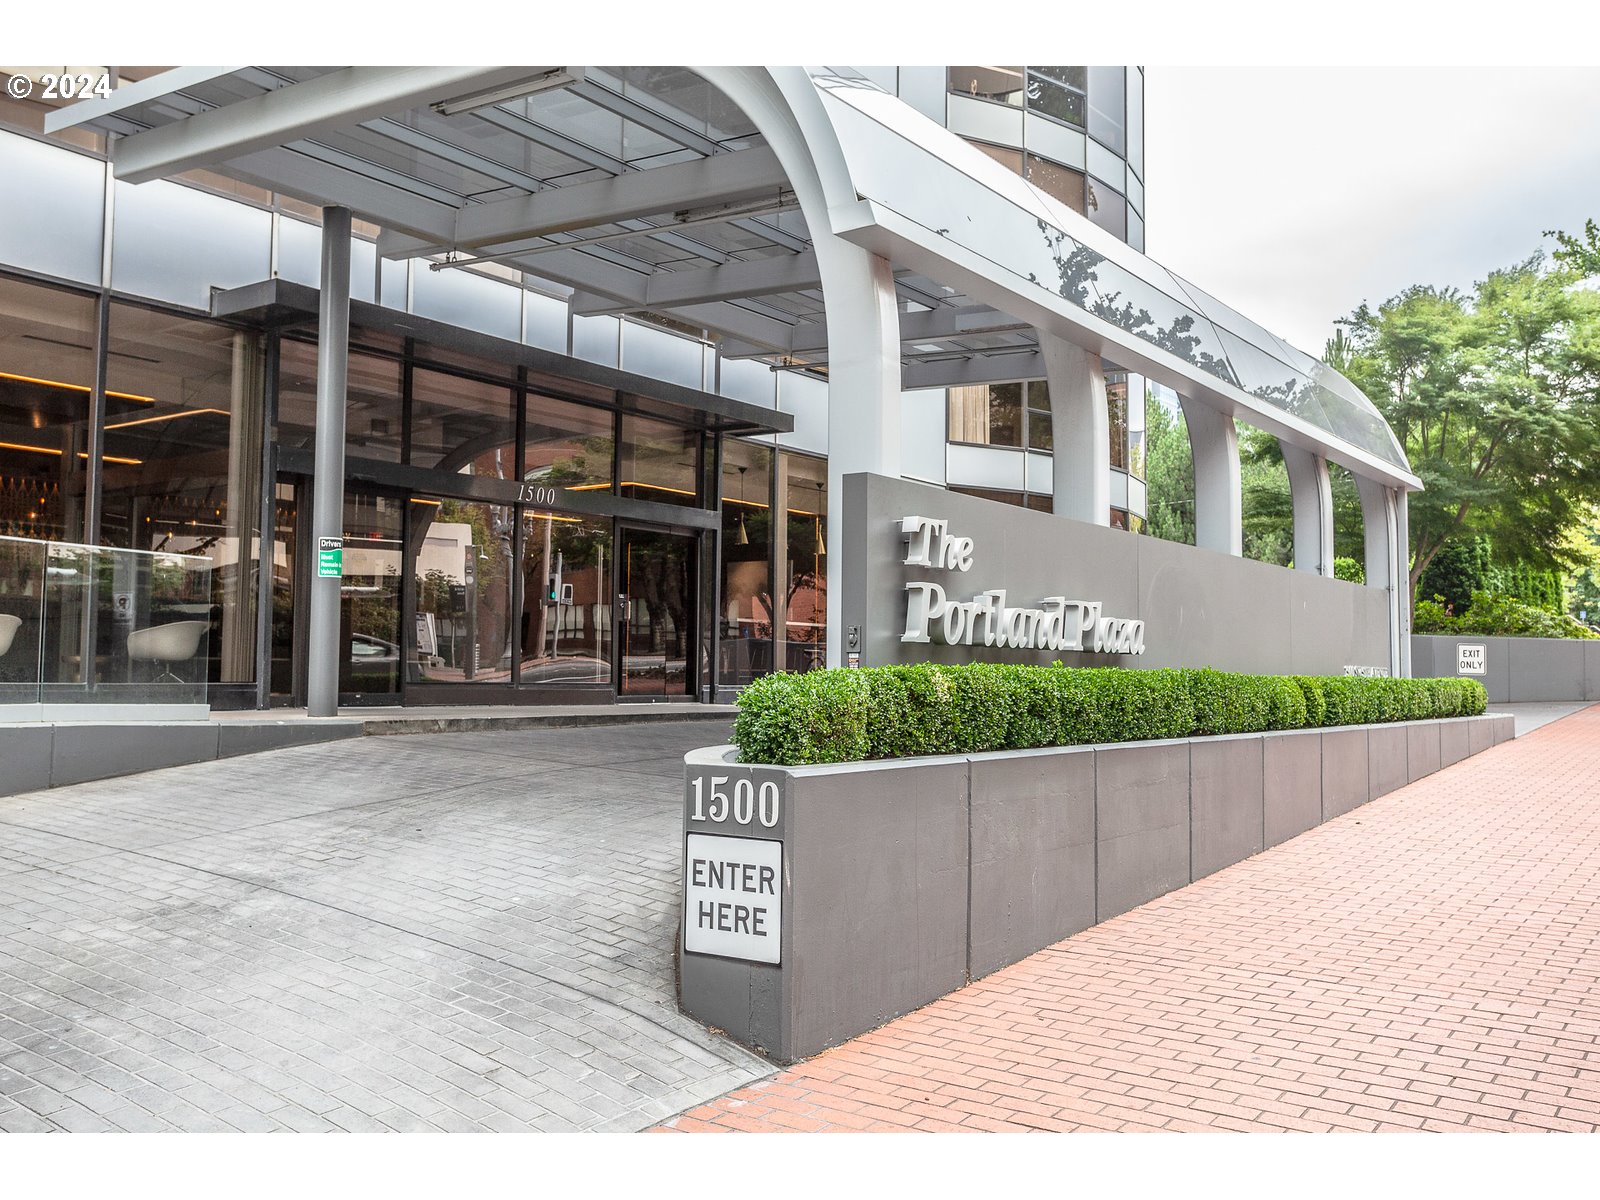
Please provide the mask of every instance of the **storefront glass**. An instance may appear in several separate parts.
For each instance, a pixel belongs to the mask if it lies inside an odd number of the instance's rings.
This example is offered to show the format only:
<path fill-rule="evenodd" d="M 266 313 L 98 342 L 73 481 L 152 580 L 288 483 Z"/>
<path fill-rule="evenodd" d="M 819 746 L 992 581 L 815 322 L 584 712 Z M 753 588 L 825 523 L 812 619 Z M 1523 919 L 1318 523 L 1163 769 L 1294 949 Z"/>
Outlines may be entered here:
<path fill-rule="evenodd" d="M 773 450 L 746 442 L 727 440 L 723 450 L 720 587 L 721 605 L 719 684 L 738 687 L 772 670 L 773 605 L 770 562 L 772 547 L 771 495 Z"/>
<path fill-rule="evenodd" d="M 702 435 L 698 431 L 640 416 L 624 415 L 621 420 L 621 454 L 619 494 L 629 498 L 693 507 L 698 505 Z"/>
<path fill-rule="evenodd" d="M 564 514 L 527 510 L 522 515 L 522 611 L 517 637 L 521 649 L 520 680 L 524 686 L 542 687 L 610 685 L 612 678 L 613 599 L 612 574 L 613 570 L 612 521 L 601 518 L 580 518 Z"/>
<path fill-rule="evenodd" d="M 825 666 L 826 647 L 827 570 L 826 547 L 827 521 L 827 461 L 794 455 L 785 455 L 787 530 L 783 670 L 805 671 Z"/>
<path fill-rule="evenodd" d="M 410 570 L 415 589 L 414 628 L 410 630 L 410 681 L 420 683 L 511 683 L 514 649 L 511 626 L 515 509 L 511 506 L 450 498 L 411 497 L 408 541 Z"/>

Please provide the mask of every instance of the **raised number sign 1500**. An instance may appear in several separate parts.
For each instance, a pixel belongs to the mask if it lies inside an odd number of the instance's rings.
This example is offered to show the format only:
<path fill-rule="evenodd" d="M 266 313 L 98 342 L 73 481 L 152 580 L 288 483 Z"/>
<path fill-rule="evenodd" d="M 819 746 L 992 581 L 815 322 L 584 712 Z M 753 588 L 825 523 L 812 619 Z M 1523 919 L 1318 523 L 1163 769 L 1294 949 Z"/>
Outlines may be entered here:
<path fill-rule="evenodd" d="M 749 825 L 756 820 L 765 828 L 774 828 L 779 822 L 780 791 L 776 781 L 763 781 L 758 788 L 750 778 L 741 778 L 734 782 L 731 796 L 726 787 L 730 780 L 729 776 L 710 776 L 708 789 L 705 776 L 695 776 L 692 785 L 694 794 L 691 820 L 721 823 L 729 820 L 742 825 Z"/>

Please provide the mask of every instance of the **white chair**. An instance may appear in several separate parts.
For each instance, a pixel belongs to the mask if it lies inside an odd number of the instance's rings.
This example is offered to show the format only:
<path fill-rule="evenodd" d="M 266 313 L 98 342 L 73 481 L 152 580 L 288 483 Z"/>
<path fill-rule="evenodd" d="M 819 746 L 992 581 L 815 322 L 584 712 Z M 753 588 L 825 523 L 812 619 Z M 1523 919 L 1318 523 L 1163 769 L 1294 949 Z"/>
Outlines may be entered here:
<path fill-rule="evenodd" d="M 191 620 L 175 622 L 134 631 L 128 635 L 128 654 L 131 659 L 162 664 L 166 667 L 155 681 L 184 682 L 171 669 L 172 664 L 189 660 L 197 653 L 201 639 L 209 628 L 206 621 Z"/>
<path fill-rule="evenodd" d="M 4 656 L 11 647 L 16 633 L 22 623 L 21 618 L 10 614 L 0 614 L 0 656 Z"/>

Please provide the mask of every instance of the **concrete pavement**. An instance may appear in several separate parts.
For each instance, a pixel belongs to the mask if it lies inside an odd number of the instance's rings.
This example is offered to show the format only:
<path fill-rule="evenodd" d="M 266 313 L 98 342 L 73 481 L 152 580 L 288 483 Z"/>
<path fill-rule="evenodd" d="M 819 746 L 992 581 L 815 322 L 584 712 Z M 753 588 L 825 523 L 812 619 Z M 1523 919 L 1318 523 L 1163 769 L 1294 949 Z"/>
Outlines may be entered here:
<path fill-rule="evenodd" d="M 683 751 L 728 740 L 727 721 L 368 738 L 206 763 L 0 799 L 0 1130 L 635 1130 L 773 1069 L 677 1012 L 672 968 Z"/>

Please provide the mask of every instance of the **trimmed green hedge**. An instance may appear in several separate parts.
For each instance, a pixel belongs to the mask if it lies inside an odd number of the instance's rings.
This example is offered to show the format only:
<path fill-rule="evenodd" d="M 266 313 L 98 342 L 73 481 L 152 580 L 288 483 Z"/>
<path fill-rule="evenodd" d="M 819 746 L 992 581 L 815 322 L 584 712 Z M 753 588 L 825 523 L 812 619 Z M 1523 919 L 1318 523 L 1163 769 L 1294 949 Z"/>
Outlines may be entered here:
<path fill-rule="evenodd" d="M 772 674 L 757 680 L 740 692 L 734 734 L 741 761 L 793 766 L 890 758 L 1162 739 L 1482 714 L 1488 705 L 1484 686 L 1472 680 L 1263 676 L 1190 669 L 1137 670 L 974 664 L 962 666 L 917 665 Z"/>

